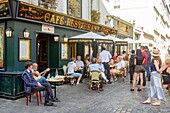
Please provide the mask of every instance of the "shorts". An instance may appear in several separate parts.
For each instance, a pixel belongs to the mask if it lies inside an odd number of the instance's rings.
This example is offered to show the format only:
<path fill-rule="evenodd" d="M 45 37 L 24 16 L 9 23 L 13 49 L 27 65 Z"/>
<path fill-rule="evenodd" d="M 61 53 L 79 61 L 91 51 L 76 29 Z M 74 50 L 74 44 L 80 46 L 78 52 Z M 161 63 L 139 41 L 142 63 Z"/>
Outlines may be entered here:
<path fill-rule="evenodd" d="M 134 71 L 134 72 L 138 73 L 142 73 L 145 72 L 145 68 L 141 65 L 136 65 Z"/>
<path fill-rule="evenodd" d="M 80 73 L 73 73 L 72 76 L 75 77 L 79 77 L 80 75 Z"/>

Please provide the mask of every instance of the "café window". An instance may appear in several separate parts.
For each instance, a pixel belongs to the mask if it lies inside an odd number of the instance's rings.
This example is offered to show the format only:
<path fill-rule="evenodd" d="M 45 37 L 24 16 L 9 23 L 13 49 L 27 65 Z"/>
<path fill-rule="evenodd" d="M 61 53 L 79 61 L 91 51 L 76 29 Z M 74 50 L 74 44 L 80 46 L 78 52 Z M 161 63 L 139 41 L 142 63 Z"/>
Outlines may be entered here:
<path fill-rule="evenodd" d="M 71 45 L 70 43 L 71 53 L 71 58 L 76 58 L 76 45 L 77 44 L 73 43 Z"/>
<path fill-rule="evenodd" d="M 0 69 L 4 68 L 4 24 L 2 23 L 0 23 Z"/>
<path fill-rule="evenodd" d="M 82 0 L 68 0 L 68 9 L 67 7 L 68 11 L 68 15 L 71 15 L 72 16 L 81 18 L 82 16 Z"/>

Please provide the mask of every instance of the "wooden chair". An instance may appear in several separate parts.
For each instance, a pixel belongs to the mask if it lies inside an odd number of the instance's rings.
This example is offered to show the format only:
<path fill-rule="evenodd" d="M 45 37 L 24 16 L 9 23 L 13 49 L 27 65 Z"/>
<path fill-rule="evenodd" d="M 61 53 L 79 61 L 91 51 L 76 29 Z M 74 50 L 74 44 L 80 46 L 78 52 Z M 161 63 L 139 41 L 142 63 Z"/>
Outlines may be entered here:
<path fill-rule="evenodd" d="M 33 92 L 30 94 L 26 94 L 26 104 L 28 107 L 28 99 L 30 103 L 31 101 L 31 95 L 34 95 L 35 93 L 36 97 L 37 104 L 39 107 L 39 96 L 40 98 L 40 103 L 42 103 L 42 99 L 41 92 Z M 38 95 L 38 93 L 39 93 L 39 94 Z"/>
<path fill-rule="evenodd" d="M 66 81 L 66 82 L 70 81 L 70 84 L 73 85 L 75 84 L 76 78 L 71 75 L 68 75 L 67 72 L 67 66 L 65 65 L 63 65 L 63 70 Z"/>
<path fill-rule="evenodd" d="M 92 88 L 97 87 L 98 91 L 99 93 L 100 91 L 100 85 L 101 79 L 100 75 L 101 75 L 100 71 L 96 70 L 94 70 L 90 72 L 90 92 Z"/>

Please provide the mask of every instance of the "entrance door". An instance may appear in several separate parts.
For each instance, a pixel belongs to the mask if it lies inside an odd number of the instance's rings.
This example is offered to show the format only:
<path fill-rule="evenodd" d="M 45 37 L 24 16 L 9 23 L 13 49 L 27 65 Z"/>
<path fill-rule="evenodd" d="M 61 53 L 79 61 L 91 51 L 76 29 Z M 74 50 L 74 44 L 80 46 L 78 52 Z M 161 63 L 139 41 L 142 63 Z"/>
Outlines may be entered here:
<path fill-rule="evenodd" d="M 49 55 L 48 51 L 49 45 L 48 41 L 49 39 L 47 34 L 43 34 L 39 33 L 37 37 L 37 62 L 39 66 L 39 70 L 42 70 L 48 67 L 48 56 L 49 58 L 48 54 Z"/>

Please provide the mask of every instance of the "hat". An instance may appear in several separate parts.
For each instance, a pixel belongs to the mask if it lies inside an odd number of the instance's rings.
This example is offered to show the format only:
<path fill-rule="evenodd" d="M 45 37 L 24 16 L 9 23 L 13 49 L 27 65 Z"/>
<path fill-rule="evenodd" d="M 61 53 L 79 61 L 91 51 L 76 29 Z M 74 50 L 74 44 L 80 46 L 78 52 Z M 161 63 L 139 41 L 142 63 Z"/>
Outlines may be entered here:
<path fill-rule="evenodd" d="M 151 53 L 152 56 L 159 56 L 160 54 L 159 50 L 157 49 L 153 49 Z"/>

